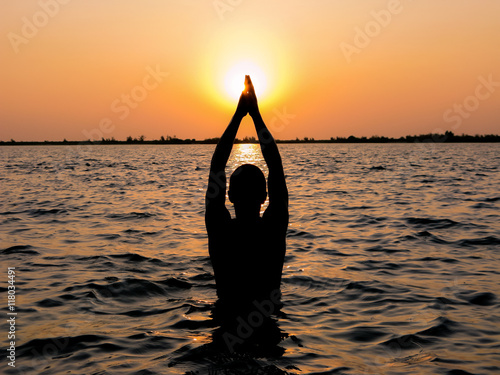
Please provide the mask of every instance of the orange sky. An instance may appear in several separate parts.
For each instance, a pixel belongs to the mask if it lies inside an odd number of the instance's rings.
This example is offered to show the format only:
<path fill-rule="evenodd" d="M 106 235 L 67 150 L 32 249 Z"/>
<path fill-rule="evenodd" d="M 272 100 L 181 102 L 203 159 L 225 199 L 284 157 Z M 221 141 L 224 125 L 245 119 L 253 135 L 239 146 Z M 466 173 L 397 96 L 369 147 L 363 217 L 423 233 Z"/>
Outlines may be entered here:
<path fill-rule="evenodd" d="M 2 1 L 0 16 L 0 100 L 0 140 L 79 140 L 102 137 L 124 139 L 129 135 L 156 139 L 163 135 L 201 139 L 220 136 L 233 113 L 237 100 L 231 97 L 226 86 L 235 67 L 256 68 L 266 89 L 259 97 L 262 114 L 277 139 L 312 137 L 319 139 L 340 136 L 399 136 L 449 130 L 459 133 L 477 134 L 500 133 L 500 0 L 440 0 L 338 1 L 162 0 L 45 0 Z M 254 134 L 250 121 L 245 118 L 239 137 Z"/>

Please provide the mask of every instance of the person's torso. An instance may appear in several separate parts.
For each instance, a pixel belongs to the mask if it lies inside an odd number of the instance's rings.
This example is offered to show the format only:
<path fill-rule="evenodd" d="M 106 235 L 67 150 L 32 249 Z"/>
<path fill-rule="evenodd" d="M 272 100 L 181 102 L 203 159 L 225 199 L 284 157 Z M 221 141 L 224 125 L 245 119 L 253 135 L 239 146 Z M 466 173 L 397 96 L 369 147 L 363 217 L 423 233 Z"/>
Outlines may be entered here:
<path fill-rule="evenodd" d="M 274 290 L 279 289 L 285 251 L 285 234 L 277 230 L 275 225 L 260 219 L 257 223 L 243 225 L 236 220 L 227 221 L 227 227 L 222 228 L 214 235 L 209 238 L 210 254 L 215 274 L 218 293 L 219 297 L 232 299 L 265 298 Z"/>

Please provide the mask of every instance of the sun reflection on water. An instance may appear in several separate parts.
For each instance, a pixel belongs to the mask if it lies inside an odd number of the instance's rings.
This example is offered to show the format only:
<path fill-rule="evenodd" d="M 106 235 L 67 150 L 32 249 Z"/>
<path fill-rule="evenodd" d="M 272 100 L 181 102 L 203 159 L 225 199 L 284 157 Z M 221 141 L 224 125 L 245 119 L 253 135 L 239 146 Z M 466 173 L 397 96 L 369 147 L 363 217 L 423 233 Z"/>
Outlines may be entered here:
<path fill-rule="evenodd" d="M 259 144 L 235 144 L 228 164 L 230 170 L 228 176 L 238 167 L 243 164 L 251 164 L 255 165 L 261 169 L 267 180 L 268 173 L 268 169 L 262 154 L 261 149 Z M 261 208 L 261 213 L 262 215 L 268 205 L 268 198 L 267 198 Z"/>
<path fill-rule="evenodd" d="M 235 166 L 236 167 L 240 166 L 239 165 L 248 163 L 257 165 L 260 168 L 264 170 L 265 166 L 265 162 L 260 149 L 260 145 L 256 144 L 236 144 L 233 149 L 233 155 Z"/>

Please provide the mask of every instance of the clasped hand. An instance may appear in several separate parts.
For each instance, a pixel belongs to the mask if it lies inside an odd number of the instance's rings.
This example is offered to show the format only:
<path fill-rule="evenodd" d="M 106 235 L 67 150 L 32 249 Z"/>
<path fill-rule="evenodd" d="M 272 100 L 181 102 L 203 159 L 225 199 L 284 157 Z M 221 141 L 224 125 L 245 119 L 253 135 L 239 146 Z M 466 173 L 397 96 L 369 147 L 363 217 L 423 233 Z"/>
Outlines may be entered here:
<path fill-rule="evenodd" d="M 259 111 L 257 99 L 253 85 L 249 75 L 245 75 L 245 88 L 242 93 L 239 99 L 238 105 L 236 110 L 236 114 L 240 115 L 242 118 L 248 114 L 252 117 L 260 112 Z"/>

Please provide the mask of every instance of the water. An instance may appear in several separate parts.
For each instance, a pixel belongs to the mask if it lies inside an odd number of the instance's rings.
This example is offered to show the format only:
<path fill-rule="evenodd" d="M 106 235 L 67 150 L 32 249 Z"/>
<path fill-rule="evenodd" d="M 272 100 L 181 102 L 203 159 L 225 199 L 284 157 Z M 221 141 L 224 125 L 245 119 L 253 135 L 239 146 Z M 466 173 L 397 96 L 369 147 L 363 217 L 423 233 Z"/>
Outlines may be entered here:
<path fill-rule="evenodd" d="M 6 267 L 16 267 L 16 367 L 10 374 L 282 374 L 334 373 L 339 374 L 487 374 L 500 373 L 500 236 L 499 225 L 500 146 L 496 144 L 402 144 L 382 145 L 312 144 L 308 145 L 280 145 L 290 193 L 290 223 L 282 285 L 284 306 L 277 325 L 285 336 L 277 350 L 258 357 L 214 350 L 211 338 L 216 327 L 211 316 L 216 294 L 203 219 L 205 190 L 213 145 L 163 145 L 52 147 L 0 147 L 2 197 L 0 205 L 3 307 L 7 305 Z M 228 173 L 239 163 L 249 161 L 263 167 L 262 155 L 254 145 L 235 146 Z M 2 331 L 6 332 L 6 307 L 2 308 Z M 7 359 L 2 354 L 1 370 L 7 372 Z M 7 341 L 3 333 L 2 349 Z"/>

